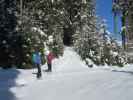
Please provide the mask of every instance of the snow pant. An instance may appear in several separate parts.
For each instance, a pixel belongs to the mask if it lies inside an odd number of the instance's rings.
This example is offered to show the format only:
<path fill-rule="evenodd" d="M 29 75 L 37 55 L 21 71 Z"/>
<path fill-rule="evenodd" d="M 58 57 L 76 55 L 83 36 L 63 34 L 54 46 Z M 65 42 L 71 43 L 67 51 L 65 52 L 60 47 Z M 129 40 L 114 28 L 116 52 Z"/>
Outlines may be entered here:
<path fill-rule="evenodd" d="M 40 78 L 42 75 L 41 71 L 41 67 L 40 64 L 35 64 L 35 66 L 36 66 L 38 71 L 37 74 L 37 78 Z"/>
<path fill-rule="evenodd" d="M 126 37 L 124 32 L 122 35 L 122 43 L 125 50 L 126 46 L 125 44 L 126 42 Z"/>
<path fill-rule="evenodd" d="M 51 64 L 47 64 L 48 66 L 48 71 L 52 71 L 52 65 Z"/>

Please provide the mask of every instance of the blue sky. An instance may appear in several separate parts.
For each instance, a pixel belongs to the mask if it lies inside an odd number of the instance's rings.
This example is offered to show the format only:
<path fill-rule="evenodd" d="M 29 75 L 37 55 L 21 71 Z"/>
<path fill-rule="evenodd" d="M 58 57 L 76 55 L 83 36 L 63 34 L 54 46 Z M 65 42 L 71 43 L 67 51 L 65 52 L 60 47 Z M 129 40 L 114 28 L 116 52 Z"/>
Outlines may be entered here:
<path fill-rule="evenodd" d="M 106 22 L 108 26 L 107 27 L 110 32 L 113 33 L 112 35 L 116 36 L 116 34 L 114 34 L 114 26 L 113 28 L 114 24 L 113 21 L 112 6 L 112 0 L 96 0 L 96 11 L 97 15 L 106 20 L 108 22 Z M 120 25 L 121 27 L 120 19 L 119 17 L 118 20 L 118 31 L 120 31 Z M 117 37 L 119 34 L 118 32 Z"/>

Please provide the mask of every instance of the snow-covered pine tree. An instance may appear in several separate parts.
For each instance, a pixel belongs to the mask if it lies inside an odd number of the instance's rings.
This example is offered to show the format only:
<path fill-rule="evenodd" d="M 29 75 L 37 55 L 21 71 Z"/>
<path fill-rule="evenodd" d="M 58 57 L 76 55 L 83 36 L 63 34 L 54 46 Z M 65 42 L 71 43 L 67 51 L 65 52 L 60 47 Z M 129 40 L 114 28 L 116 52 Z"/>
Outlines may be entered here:
<path fill-rule="evenodd" d="M 94 1 L 88 0 L 81 0 L 80 4 L 81 6 L 80 10 L 79 11 L 80 20 L 75 23 L 78 23 L 76 27 L 76 34 L 75 34 L 72 36 L 76 39 L 74 39 L 74 43 L 76 51 L 78 52 L 82 59 L 86 61 L 86 63 L 88 63 L 87 59 L 89 58 L 90 59 L 97 64 L 101 63 L 100 62 L 99 55 L 100 57 L 100 51 L 99 53 L 100 48 L 98 40 L 99 40 L 98 35 L 97 29 L 96 22 L 95 10 Z"/>
<path fill-rule="evenodd" d="M 63 50 L 64 46 L 63 41 L 63 28 L 65 24 L 65 15 L 64 2 L 60 0 L 54 1 L 54 0 L 48 3 L 52 6 L 50 8 L 49 6 L 49 11 L 46 17 L 48 25 L 48 33 L 47 33 L 49 37 L 52 36 L 53 38 L 53 42 L 47 44 L 49 44 L 51 44 L 47 46 L 49 46 L 49 49 L 51 49 L 57 57 L 61 55 L 63 55 Z"/>
<path fill-rule="evenodd" d="M 125 62 L 126 61 L 125 56 L 123 53 L 122 48 L 120 45 L 119 46 L 117 42 L 112 36 L 111 38 L 110 34 L 107 29 L 106 24 L 104 20 L 100 19 L 99 30 L 99 34 L 101 35 L 100 42 L 101 40 L 100 44 L 101 43 L 100 47 L 101 45 L 101 64 L 115 65 L 119 66 L 123 66 L 123 65 Z"/>
<path fill-rule="evenodd" d="M 32 3 L 36 0 L 30 1 L 31 0 L 26 1 L 20 0 L 18 1 L 17 2 L 17 13 L 16 11 L 17 19 L 17 32 L 21 35 L 22 39 L 22 52 L 23 58 L 22 56 L 21 63 L 22 63 L 20 67 L 18 68 L 32 68 L 33 64 L 32 66 L 32 52 L 36 49 L 34 48 L 38 48 L 43 55 L 44 44 L 43 46 L 43 38 L 44 40 L 46 36 L 42 29 L 40 28 L 42 26 L 40 25 L 40 27 L 36 27 L 38 26 L 36 25 L 41 23 L 39 21 L 34 18 L 33 14 L 36 13 L 36 10 L 33 8 L 32 7 L 34 3 Z M 44 61 L 43 57 L 45 56 L 42 56 L 43 61 Z"/>
<path fill-rule="evenodd" d="M 23 45 L 23 51 L 24 49 L 23 55 L 25 55 L 23 63 L 24 66 L 30 66 L 31 64 L 31 56 L 32 52 L 37 45 L 38 49 L 39 47 L 42 54 L 44 54 L 44 50 L 43 49 L 45 48 L 43 44 L 46 43 L 50 50 L 51 50 L 56 54 L 54 55 L 58 56 L 63 54 L 63 28 L 66 24 L 67 22 L 65 14 L 64 3 L 64 2 L 59 0 L 55 1 L 49 0 L 29 0 L 21 2 L 19 1 L 17 2 L 18 6 L 18 11 L 17 15 L 18 21 L 18 32 L 21 32 L 23 37 L 24 44 Z M 50 36 L 54 37 L 52 42 L 49 43 L 49 37 L 52 37 Z M 29 56 L 26 56 L 27 55 Z"/>

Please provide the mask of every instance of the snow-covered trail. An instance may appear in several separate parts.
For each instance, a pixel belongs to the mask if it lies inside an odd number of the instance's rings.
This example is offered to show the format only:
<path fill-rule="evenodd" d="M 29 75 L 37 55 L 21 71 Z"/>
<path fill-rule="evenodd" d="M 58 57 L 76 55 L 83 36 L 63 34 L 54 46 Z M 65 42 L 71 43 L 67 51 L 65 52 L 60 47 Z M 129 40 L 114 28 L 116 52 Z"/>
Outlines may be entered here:
<path fill-rule="evenodd" d="M 58 60 L 55 60 L 53 64 L 53 72 L 51 73 L 43 73 L 43 77 L 41 80 L 37 80 L 34 74 L 32 74 L 33 70 L 20 70 L 21 74 L 20 73 L 16 81 L 17 85 L 10 89 L 12 92 L 16 97 L 16 100 L 128 100 L 132 100 L 133 96 L 132 97 L 133 91 L 133 70 L 132 66 L 126 67 L 121 69 L 117 68 L 101 67 L 89 68 L 85 65 L 83 63 L 80 59 L 80 57 L 74 52 L 72 48 L 66 47 L 68 48 L 65 48 L 64 56 Z M 11 100 L 15 100 L 15 99 L 9 99 Z M 45 70 L 45 66 L 43 66 L 44 68 Z"/>
<path fill-rule="evenodd" d="M 84 76 L 89 70 L 87 66 L 83 64 L 83 63 L 78 55 L 74 52 L 72 48 L 68 47 L 66 47 L 64 53 L 63 57 L 62 57 L 59 59 L 55 59 L 55 61 L 53 63 L 53 71 L 54 72 L 50 73 L 43 72 L 43 78 L 40 80 L 35 79 L 35 76 L 33 74 L 32 78 L 33 79 L 30 79 L 31 75 L 28 74 L 30 73 L 25 72 L 22 73 L 26 75 L 24 75 L 20 74 L 18 81 L 19 84 L 23 83 L 27 85 L 21 88 L 19 88 L 19 93 L 17 90 L 18 87 L 12 89 L 15 93 L 16 91 L 16 96 L 18 99 L 19 100 L 56 100 L 61 100 L 74 99 L 79 98 L 75 95 L 78 95 L 78 90 L 81 90 L 83 86 L 85 88 L 84 84 L 86 84 L 87 83 L 81 82 L 86 80 L 86 77 L 81 78 L 83 74 Z M 45 69 L 46 65 L 42 66 L 44 67 L 43 70 Z M 28 77 L 26 79 L 25 76 L 27 76 Z M 31 73 L 30 70 L 29 72 Z M 27 75 L 25 74 L 27 73 Z M 34 76 L 34 79 L 33 77 Z"/>

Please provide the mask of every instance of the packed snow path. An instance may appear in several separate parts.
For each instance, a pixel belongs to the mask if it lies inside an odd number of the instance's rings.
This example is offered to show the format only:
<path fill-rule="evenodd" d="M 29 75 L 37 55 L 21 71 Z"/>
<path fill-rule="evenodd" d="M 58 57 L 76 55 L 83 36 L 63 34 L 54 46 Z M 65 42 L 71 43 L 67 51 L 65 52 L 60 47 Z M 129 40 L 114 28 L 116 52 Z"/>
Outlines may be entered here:
<path fill-rule="evenodd" d="M 72 48 L 66 47 L 68 48 L 65 48 L 64 56 L 59 59 L 56 59 L 53 63 L 53 71 L 54 72 L 50 73 L 43 72 L 43 76 L 42 79 L 38 80 L 37 81 L 36 76 L 35 74 L 36 70 L 17 70 L 19 73 L 15 81 L 15 84 L 10 80 L 6 81 L 9 83 L 3 83 L 5 84 L 0 83 L 0 96 L 0 100 L 133 100 L 133 95 L 132 97 L 133 91 L 133 70 L 132 66 L 130 66 L 123 68 L 117 68 L 101 67 L 89 68 L 82 63 L 84 62 L 81 61 L 79 56 L 74 52 Z M 0 81 L 3 81 L 5 76 L 3 71 L 0 71 Z M 8 85 L 10 86 L 10 88 L 8 92 L 3 90 L 7 87 L 4 88 L 4 86 L 8 86 Z M 10 70 L 5 72 L 7 74 L 13 74 L 14 73 L 10 73 Z M 43 65 L 43 71 L 46 67 L 46 65 Z M 1 93 L 4 91 L 5 95 L 3 96 Z M 5 98 L 1 98 L 4 97 L 6 95 L 8 96 Z M 8 77 L 6 78 L 10 79 L 12 78 Z M 12 72 L 16 70 L 12 70 L 11 70 Z M 11 87 L 9 84 L 10 84 L 12 83 Z"/>

